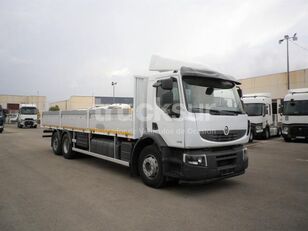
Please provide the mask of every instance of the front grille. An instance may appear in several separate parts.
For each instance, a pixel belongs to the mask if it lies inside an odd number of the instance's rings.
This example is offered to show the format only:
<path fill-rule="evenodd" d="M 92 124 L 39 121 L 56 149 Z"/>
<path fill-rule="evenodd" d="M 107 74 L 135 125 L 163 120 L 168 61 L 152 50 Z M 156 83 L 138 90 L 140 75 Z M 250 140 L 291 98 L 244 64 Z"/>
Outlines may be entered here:
<path fill-rule="evenodd" d="M 232 166 L 236 164 L 236 161 L 237 157 L 235 153 L 233 154 L 228 154 L 224 155 L 216 156 L 217 165 L 218 169 L 219 167 L 223 167 L 232 165 Z"/>
<path fill-rule="evenodd" d="M 293 126 L 290 126 L 290 132 L 289 130 L 290 135 L 295 137 L 296 136 L 308 136 L 308 127 L 297 125 Z"/>
<path fill-rule="evenodd" d="M 239 139 L 245 135 L 246 131 L 247 130 L 230 130 L 228 135 L 225 135 L 223 130 L 217 130 L 215 131 L 200 131 L 200 136 L 204 139 L 211 141 L 220 142 L 231 141 Z"/>

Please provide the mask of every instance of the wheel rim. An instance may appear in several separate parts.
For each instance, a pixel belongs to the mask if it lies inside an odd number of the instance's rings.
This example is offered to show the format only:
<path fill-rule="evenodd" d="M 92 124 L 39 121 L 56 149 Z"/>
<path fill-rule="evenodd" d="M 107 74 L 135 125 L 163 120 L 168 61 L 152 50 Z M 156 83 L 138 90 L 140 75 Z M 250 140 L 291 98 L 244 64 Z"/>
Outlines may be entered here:
<path fill-rule="evenodd" d="M 63 145 L 63 149 L 64 153 L 68 153 L 69 147 L 69 143 L 67 138 L 65 139 L 64 140 Z"/>
<path fill-rule="evenodd" d="M 159 169 L 158 161 L 154 155 L 148 155 L 143 161 L 142 167 L 144 172 L 145 176 L 151 179 L 155 178 L 157 176 Z"/>
<path fill-rule="evenodd" d="M 55 136 L 53 140 L 53 149 L 56 150 L 58 149 L 59 141 L 57 136 Z"/>

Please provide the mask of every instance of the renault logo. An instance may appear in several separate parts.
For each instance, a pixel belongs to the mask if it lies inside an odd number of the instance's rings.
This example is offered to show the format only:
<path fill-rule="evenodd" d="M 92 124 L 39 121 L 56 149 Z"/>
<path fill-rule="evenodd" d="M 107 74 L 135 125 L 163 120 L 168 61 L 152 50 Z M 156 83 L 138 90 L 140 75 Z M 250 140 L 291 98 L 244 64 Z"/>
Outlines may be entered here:
<path fill-rule="evenodd" d="M 229 134 L 229 130 L 228 126 L 225 126 L 224 131 L 224 135 L 228 136 L 227 135 Z"/>

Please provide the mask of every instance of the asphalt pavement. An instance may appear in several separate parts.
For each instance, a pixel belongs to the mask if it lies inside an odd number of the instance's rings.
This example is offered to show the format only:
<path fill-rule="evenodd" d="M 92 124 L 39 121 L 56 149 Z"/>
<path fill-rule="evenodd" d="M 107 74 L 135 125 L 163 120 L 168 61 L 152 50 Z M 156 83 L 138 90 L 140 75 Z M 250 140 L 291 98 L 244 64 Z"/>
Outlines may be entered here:
<path fill-rule="evenodd" d="M 214 183 L 206 184 L 187 184 L 171 185 L 162 189 L 155 189 L 145 186 L 138 177 L 131 177 L 128 168 L 91 157 L 86 157 L 70 160 L 54 155 L 50 147 L 50 138 L 42 138 L 42 129 L 19 129 L 14 125 L 8 125 L 0 136 L 0 231 L 15 230 L 60 230 L 70 231 L 87 230 L 91 231 L 100 230 L 226 230 L 251 230 L 304 230 L 308 230 L 308 143 L 299 142 L 293 143 L 285 143 L 282 138 L 274 138 L 266 141 L 260 140 L 248 145 L 249 158 L 249 167 L 244 175 Z"/>

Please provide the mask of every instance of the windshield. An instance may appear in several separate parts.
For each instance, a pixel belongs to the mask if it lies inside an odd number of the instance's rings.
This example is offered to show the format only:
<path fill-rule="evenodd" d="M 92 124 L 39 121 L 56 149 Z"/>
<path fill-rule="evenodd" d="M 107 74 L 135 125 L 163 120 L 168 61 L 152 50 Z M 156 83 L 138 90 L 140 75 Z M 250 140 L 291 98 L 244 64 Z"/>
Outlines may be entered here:
<path fill-rule="evenodd" d="M 299 100 L 297 101 L 285 101 L 284 103 L 283 114 L 286 115 L 308 115 L 308 100 Z"/>
<path fill-rule="evenodd" d="M 207 112 L 211 114 L 230 115 L 240 114 L 244 113 L 242 106 L 235 84 L 229 81 L 206 78 L 195 77 L 187 76 L 183 76 L 183 84 L 187 108 L 189 112 L 203 113 Z"/>
<path fill-rule="evenodd" d="M 34 107 L 22 107 L 20 110 L 20 114 L 29 114 L 27 115 L 33 114 L 37 114 L 37 109 Z"/>
<path fill-rule="evenodd" d="M 247 103 L 245 105 L 244 103 L 244 108 L 245 112 L 249 115 L 247 116 L 259 116 L 263 115 L 263 110 L 264 104 L 260 103 Z"/>

